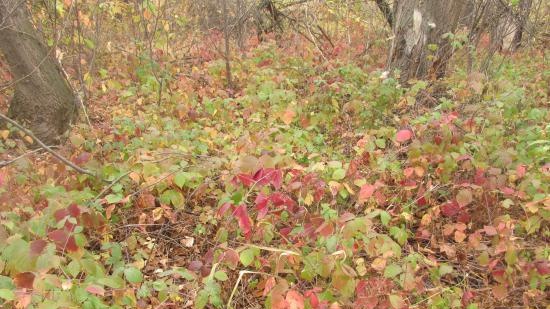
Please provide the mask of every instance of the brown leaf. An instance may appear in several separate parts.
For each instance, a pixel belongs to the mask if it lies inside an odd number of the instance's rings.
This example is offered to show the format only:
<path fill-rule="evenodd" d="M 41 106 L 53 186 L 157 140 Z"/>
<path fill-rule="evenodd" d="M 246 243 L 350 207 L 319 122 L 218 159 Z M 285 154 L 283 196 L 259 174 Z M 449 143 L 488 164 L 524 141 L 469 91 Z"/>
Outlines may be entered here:
<path fill-rule="evenodd" d="M 459 191 L 456 197 L 456 201 L 458 202 L 459 206 L 464 207 L 471 203 L 473 200 L 472 192 L 471 191 L 467 189 L 464 189 Z"/>
<path fill-rule="evenodd" d="M 31 272 L 23 272 L 16 275 L 15 275 L 14 279 L 14 283 L 16 287 L 22 289 L 24 288 L 29 290 L 33 288 L 34 278 L 35 280 L 35 275 Z"/>

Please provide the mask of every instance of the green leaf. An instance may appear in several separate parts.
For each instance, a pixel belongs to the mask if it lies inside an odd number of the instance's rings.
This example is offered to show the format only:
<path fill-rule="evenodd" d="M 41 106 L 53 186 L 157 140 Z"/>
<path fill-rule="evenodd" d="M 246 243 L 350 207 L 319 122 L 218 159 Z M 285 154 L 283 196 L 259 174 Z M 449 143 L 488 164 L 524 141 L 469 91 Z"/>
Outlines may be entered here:
<path fill-rule="evenodd" d="M 174 182 L 180 189 L 186 184 L 187 180 L 187 174 L 182 172 L 177 174 L 174 177 Z"/>
<path fill-rule="evenodd" d="M 401 228 L 394 226 L 390 228 L 389 232 L 390 234 L 400 245 L 404 245 L 407 241 L 408 236 L 406 230 L 403 228 Z"/>
<path fill-rule="evenodd" d="M 384 226 L 388 226 L 389 223 L 391 219 L 391 215 L 386 211 L 380 211 L 380 219 L 382 223 Z"/>
<path fill-rule="evenodd" d="M 15 295 L 13 291 L 8 289 L 0 289 L 0 298 L 1 298 L 7 301 L 10 301 L 15 299 Z"/>
<path fill-rule="evenodd" d="M 105 197 L 106 201 L 110 204 L 114 204 L 120 202 L 123 198 L 122 194 L 118 193 L 116 194 L 110 194 Z"/>
<path fill-rule="evenodd" d="M 402 267 L 399 265 L 395 264 L 391 264 L 387 266 L 384 271 L 384 277 L 390 279 L 395 277 L 401 273 L 403 272 Z"/>
<path fill-rule="evenodd" d="M 195 304 L 195 308 L 200 309 L 204 308 L 207 304 L 208 302 L 209 294 L 207 291 L 203 290 L 202 290 L 198 292 L 194 302 Z"/>
<path fill-rule="evenodd" d="M 255 255 L 255 254 L 254 250 L 249 248 L 244 250 L 240 253 L 239 258 L 241 262 L 245 267 L 250 265 L 254 261 Z"/>
<path fill-rule="evenodd" d="M 344 169 L 340 168 L 334 171 L 332 175 L 332 179 L 337 180 L 341 180 L 345 178 L 346 172 Z"/>
<path fill-rule="evenodd" d="M 143 276 L 140 270 L 134 267 L 129 267 L 124 270 L 124 274 L 127 281 L 131 283 L 138 283 L 142 282 L 143 278 Z"/>
<path fill-rule="evenodd" d="M 160 198 L 161 202 L 165 204 L 170 204 L 170 203 L 176 208 L 183 208 L 184 204 L 184 198 L 181 192 L 174 190 L 167 190 L 162 193 L 162 194 Z"/>
<path fill-rule="evenodd" d="M 219 281 L 224 281 L 228 280 L 228 276 L 227 276 L 226 272 L 222 271 L 216 271 L 214 275 L 215 278 Z"/>

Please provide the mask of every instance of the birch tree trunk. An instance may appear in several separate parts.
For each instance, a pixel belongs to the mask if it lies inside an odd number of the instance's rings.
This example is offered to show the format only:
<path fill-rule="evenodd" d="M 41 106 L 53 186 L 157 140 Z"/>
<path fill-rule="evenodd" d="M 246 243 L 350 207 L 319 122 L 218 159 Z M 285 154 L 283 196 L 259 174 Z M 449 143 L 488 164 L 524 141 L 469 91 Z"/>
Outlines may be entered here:
<path fill-rule="evenodd" d="M 45 45 L 43 40 L 31 22 L 31 17 L 25 1 L 15 0 L 0 0 L 0 50 L 8 63 L 15 84 L 14 95 L 9 105 L 8 116 L 30 129 L 40 140 L 49 145 L 59 143 L 61 137 L 69 128 L 76 115 L 77 110 L 75 94 L 65 77 L 58 63 L 53 57 L 53 51 Z"/>
<path fill-rule="evenodd" d="M 400 82 L 406 83 L 411 79 L 422 79 L 431 77 L 440 78 L 445 75 L 448 61 L 452 54 L 452 48 L 449 41 L 443 38 L 444 33 L 455 32 L 465 4 L 466 0 L 399 0 L 394 3 L 394 23 L 393 27 L 394 37 L 389 55 L 388 68 L 391 70 L 400 69 Z"/>

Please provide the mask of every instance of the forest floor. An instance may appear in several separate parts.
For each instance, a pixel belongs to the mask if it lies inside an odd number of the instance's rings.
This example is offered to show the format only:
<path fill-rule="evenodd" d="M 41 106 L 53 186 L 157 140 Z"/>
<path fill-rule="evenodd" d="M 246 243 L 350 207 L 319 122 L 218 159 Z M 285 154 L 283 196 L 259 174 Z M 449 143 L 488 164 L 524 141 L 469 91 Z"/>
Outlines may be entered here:
<path fill-rule="evenodd" d="M 434 84 L 416 80 L 409 89 L 401 87 L 393 77 L 384 77 L 380 69 L 337 57 L 322 59 L 309 49 L 283 49 L 267 41 L 233 62 L 234 91 L 225 90 L 225 63 L 218 59 L 195 65 L 187 74 L 175 72 L 168 88 L 161 90 L 146 66 L 135 69 L 135 59 L 121 56 L 107 59 L 91 89 L 87 122 L 84 113 L 69 135 L 68 144 L 56 149 L 76 164 L 99 173 L 97 178 L 77 173 L 43 153 L 32 153 L 0 169 L 0 303 L 37 308 L 107 308 L 111 307 L 146 308 L 406 308 L 544 308 L 549 304 L 550 124 L 547 55 L 534 49 L 499 60 L 491 79 L 480 73 L 468 74 L 456 66 L 445 80 Z M 18 156 L 25 147 L 16 129 L 0 132 L 0 150 L 5 161 Z"/>

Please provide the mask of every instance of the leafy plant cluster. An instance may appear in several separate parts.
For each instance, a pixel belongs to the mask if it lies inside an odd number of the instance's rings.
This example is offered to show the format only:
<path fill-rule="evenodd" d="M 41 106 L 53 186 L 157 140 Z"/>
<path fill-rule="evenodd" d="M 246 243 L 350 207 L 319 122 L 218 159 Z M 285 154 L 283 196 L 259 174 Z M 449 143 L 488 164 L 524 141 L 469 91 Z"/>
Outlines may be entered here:
<path fill-rule="evenodd" d="M 77 307 L 87 308 L 182 307 L 209 308 L 402 308 L 485 308 L 522 303 L 534 307 L 547 300 L 549 273 L 549 152 L 548 70 L 541 67 L 547 55 L 534 51 L 510 62 L 505 59 L 496 78 L 481 81 L 484 91 L 465 72 L 457 71 L 445 81 L 448 90 L 440 96 L 431 96 L 433 86 L 420 80 L 407 89 L 379 71 L 336 58 L 326 63 L 286 51 L 269 42 L 258 46 L 235 64 L 234 75 L 239 90 L 234 97 L 222 89 L 224 64 L 215 60 L 193 67 L 189 77 L 178 77 L 158 106 L 155 88 L 139 75 L 137 80 L 116 81 L 132 66 L 108 64 L 96 84 L 98 108 L 112 111 L 113 116 L 92 130 L 85 126 L 75 128 L 65 151 L 75 163 L 100 172 L 101 180 L 74 173 L 61 165 L 24 159 L 0 172 L 0 187 L 5 207 L 0 214 L 0 298 L 3 306 L 42 308 Z M 2 150 L 17 147 L 15 130 L 2 133 Z"/>

